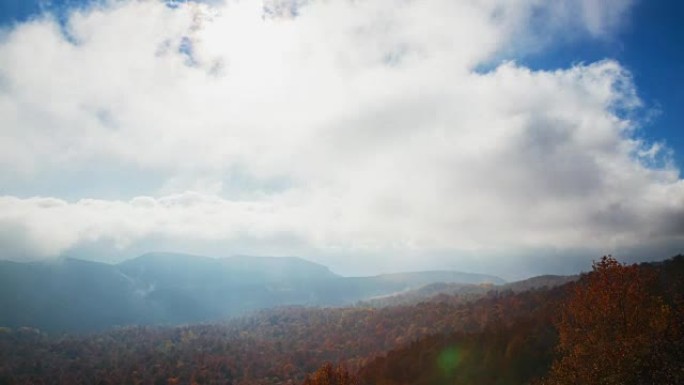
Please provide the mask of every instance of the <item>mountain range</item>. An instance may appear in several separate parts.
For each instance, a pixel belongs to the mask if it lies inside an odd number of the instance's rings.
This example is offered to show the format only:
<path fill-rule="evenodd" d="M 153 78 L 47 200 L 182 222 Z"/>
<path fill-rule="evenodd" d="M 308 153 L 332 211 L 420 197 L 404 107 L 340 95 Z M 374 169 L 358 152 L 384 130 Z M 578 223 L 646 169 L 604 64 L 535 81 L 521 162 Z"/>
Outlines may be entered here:
<path fill-rule="evenodd" d="M 149 253 L 118 264 L 111 264 L 67 258 L 50 261 L 25 263 L 0 261 L 0 327 L 31 327 L 53 332 L 77 332 L 101 330 L 118 326 L 155 324 L 170 325 L 214 321 L 245 314 L 253 310 L 290 305 L 321 306 L 342 306 L 374 298 L 410 292 L 435 283 L 458 285 L 505 284 L 504 280 L 495 276 L 449 271 L 430 271 L 380 275 L 365 277 L 344 277 L 331 272 L 327 267 L 296 257 L 268 257 L 236 256 L 224 258 L 214 258 L 174 253 Z"/>

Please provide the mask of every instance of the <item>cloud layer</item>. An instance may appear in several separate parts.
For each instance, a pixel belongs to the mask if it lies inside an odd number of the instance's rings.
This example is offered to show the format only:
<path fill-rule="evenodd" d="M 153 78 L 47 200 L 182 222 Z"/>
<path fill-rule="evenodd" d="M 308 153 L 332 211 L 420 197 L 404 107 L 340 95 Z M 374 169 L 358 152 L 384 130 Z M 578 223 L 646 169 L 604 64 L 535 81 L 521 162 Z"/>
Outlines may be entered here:
<path fill-rule="evenodd" d="M 336 255 L 384 255 L 386 259 L 446 252 L 503 255 L 529 249 L 584 249 L 600 251 L 684 241 L 684 185 L 677 170 L 667 162 L 667 148 L 638 139 L 640 103 L 629 72 L 611 59 L 552 71 L 534 71 L 502 58 L 542 49 L 565 39 L 609 38 L 627 16 L 632 1 L 578 1 L 544 2 L 532 0 L 408 1 L 352 1 L 183 3 L 172 6 L 158 1 L 120 1 L 73 12 L 63 25 L 46 16 L 3 32 L 0 46 L 0 187 L 11 192 L 0 198 L 1 245 L 14 258 L 55 256 L 105 241 L 124 253 L 155 238 L 149 247 L 162 248 L 168 240 L 189 245 L 220 244 L 225 254 L 254 253 Z"/>

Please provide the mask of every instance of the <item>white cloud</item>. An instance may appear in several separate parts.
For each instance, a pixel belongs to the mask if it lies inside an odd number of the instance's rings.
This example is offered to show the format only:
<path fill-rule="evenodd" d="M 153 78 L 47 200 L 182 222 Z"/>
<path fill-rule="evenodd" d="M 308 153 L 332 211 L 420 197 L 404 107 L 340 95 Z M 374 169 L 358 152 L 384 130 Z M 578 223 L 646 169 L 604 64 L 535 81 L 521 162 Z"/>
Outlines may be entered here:
<path fill-rule="evenodd" d="M 612 0 L 599 2 L 591 0 L 582 0 L 582 15 L 587 29 L 591 34 L 604 37 L 613 33 L 624 23 L 626 19 L 625 15 L 629 12 L 635 2 L 634 0 Z"/>
<path fill-rule="evenodd" d="M 230 1 L 213 7 L 206 4 L 180 3 L 174 10 L 156 1 L 122 1 L 71 15 L 65 34 L 51 18 L 23 24 L 8 32 L 0 43 L 0 186 L 31 185 L 31 180 L 112 164 L 131 173 L 164 175 L 164 182 L 146 196 L 120 200 L 0 197 L 0 225 L 22 235 L 0 240 L 8 249 L 23 255 L 52 256 L 107 239 L 123 251 L 149 239 L 187 240 L 188 244 L 221 243 L 233 248 L 225 253 L 261 251 L 255 244 L 267 244 L 282 254 L 329 253 L 389 255 L 409 249 L 412 255 L 446 250 L 488 252 L 529 248 L 591 249 L 630 247 L 665 237 L 667 242 L 682 241 L 684 185 L 673 167 L 655 161 L 667 149 L 634 139 L 637 123 L 623 117 L 641 106 L 630 76 L 618 63 L 609 60 L 550 72 L 533 71 L 510 62 L 484 74 L 473 69 L 516 45 L 518 40 L 553 43 L 554 37 L 579 26 L 597 37 L 612 33 L 624 17 L 632 1 L 610 1 L 610 7 L 579 0 L 548 4 L 532 0 L 307 2 L 265 18 L 262 4 L 252 1 Z M 534 14 L 553 15 L 553 18 L 537 25 Z M 43 191 L 32 191 L 27 196 L 45 195 Z"/>

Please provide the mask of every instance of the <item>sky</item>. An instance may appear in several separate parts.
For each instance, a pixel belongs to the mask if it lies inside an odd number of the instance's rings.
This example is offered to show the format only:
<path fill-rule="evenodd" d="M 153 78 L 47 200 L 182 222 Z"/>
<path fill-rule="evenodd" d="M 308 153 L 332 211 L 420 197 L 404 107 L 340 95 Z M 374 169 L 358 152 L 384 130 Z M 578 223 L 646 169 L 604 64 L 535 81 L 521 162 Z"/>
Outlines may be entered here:
<path fill-rule="evenodd" d="M 591 261 L 609 253 L 628 262 L 664 259 L 684 250 L 684 147 L 682 95 L 684 30 L 677 20 L 684 8 L 680 1 L 592 0 L 385 0 L 45 1 L 0 0 L 0 259 L 31 261 L 67 256 L 114 263 L 151 251 L 172 251 L 214 256 L 246 255 L 299 256 L 328 266 L 345 276 L 444 268 L 497 274 L 508 279 L 544 273 L 570 273 L 589 269 Z"/>

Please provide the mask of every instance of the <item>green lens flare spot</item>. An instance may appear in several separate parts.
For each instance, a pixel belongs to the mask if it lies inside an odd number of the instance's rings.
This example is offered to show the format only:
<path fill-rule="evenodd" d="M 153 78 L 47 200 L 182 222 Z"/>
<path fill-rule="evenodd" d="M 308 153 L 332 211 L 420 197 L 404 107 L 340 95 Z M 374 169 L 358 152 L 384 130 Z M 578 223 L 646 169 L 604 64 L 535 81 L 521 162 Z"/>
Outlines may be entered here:
<path fill-rule="evenodd" d="M 438 365 L 443 374 L 450 376 L 456 369 L 460 363 L 461 359 L 461 354 L 460 350 L 456 347 L 450 347 L 445 349 L 439 354 L 438 361 Z"/>

